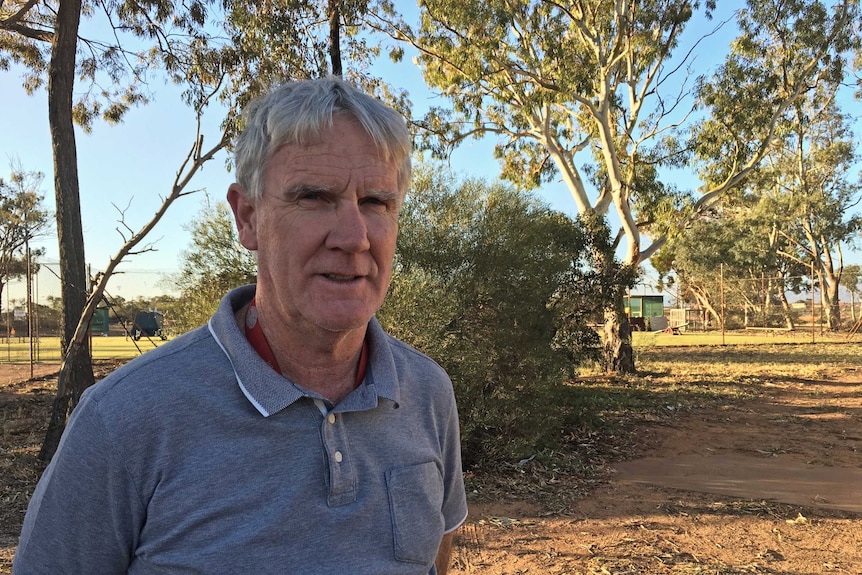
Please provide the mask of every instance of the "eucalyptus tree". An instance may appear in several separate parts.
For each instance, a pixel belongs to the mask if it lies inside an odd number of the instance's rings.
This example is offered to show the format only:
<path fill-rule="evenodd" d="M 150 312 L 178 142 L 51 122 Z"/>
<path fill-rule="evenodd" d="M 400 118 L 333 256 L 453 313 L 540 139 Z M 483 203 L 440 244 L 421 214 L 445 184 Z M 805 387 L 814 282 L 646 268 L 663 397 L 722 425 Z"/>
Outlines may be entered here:
<path fill-rule="evenodd" d="M 47 86 L 48 112 L 54 161 L 54 182 L 62 296 L 64 304 L 62 343 L 64 351 L 68 350 L 86 305 L 89 285 L 86 269 L 77 166 L 77 149 L 73 124 L 77 124 L 87 132 L 98 117 L 110 123 L 119 123 L 130 107 L 148 101 L 144 88 L 148 69 L 160 63 L 158 46 L 168 50 L 168 27 L 188 34 L 204 24 L 205 10 L 200 2 L 188 3 L 188 10 L 174 10 L 170 2 L 140 4 L 85 0 L 35 2 L 28 0 L 11 0 L 0 5 L 0 69 L 7 69 L 12 62 L 23 66 L 22 87 L 30 94 Z M 95 18 L 101 13 L 108 23 L 99 38 L 81 32 L 81 21 Z M 86 360 L 74 368 L 78 376 L 91 381 Z M 139 44 L 141 40 L 152 40 L 151 44 L 132 50 L 129 45 Z"/>
<path fill-rule="evenodd" d="M 175 10 L 170 2 L 140 4 L 74 0 L 59 2 L 12 1 L 3 4 L 0 10 L 0 67 L 7 68 L 12 61 L 24 66 L 23 88 L 31 93 L 47 84 L 49 121 L 54 162 L 54 181 L 63 311 L 62 343 L 64 358 L 48 431 L 40 456 L 45 460 L 52 455 L 68 416 L 84 389 L 93 383 L 94 379 L 86 331 L 101 294 L 91 293 L 85 262 L 74 123 L 88 130 L 99 115 L 109 122 L 119 122 L 131 106 L 147 100 L 139 90 L 148 69 L 166 61 L 161 57 L 179 44 L 172 34 L 177 31 L 184 40 L 205 24 L 205 12 L 201 3 L 188 3 Z M 102 12 L 108 21 L 107 32 L 100 40 L 81 36 L 81 20 Z M 152 225 L 133 235 L 131 243 L 119 252 L 128 253 Z M 139 48 L 131 51 L 123 40 Z M 109 270 L 117 264 L 112 260 Z"/>
<path fill-rule="evenodd" d="M 46 233 L 49 226 L 50 215 L 42 205 L 44 198 L 40 187 L 45 176 L 39 172 L 25 170 L 19 165 L 13 163 L 8 180 L 0 179 L 0 297 L 9 280 L 28 274 L 28 263 L 32 268 L 33 260 L 37 253 L 26 253 L 26 248 L 33 239 Z"/>
<path fill-rule="evenodd" d="M 835 90 L 813 92 L 814 97 L 798 103 L 787 121 L 757 180 L 765 187 L 754 192 L 770 197 L 782 236 L 789 245 L 780 253 L 789 260 L 803 265 L 810 264 L 814 276 L 811 280 L 819 285 L 826 323 L 832 331 L 840 329 L 841 311 L 839 292 L 844 266 L 843 245 L 854 241 L 862 227 L 862 215 L 850 212 L 862 198 L 862 188 L 855 140 L 849 129 L 847 116 L 838 111 L 834 98 Z"/>
<path fill-rule="evenodd" d="M 10 60 L 23 63 L 29 71 L 24 80 L 24 88 L 31 91 L 42 85 L 47 77 L 48 89 L 48 114 L 54 163 L 54 180 L 57 230 L 59 243 L 61 288 L 64 305 L 61 342 L 65 358 L 64 367 L 79 380 L 82 389 L 93 382 L 93 375 L 88 353 L 69 353 L 76 326 L 86 304 L 87 277 L 84 257 L 83 234 L 80 218 L 80 204 L 77 165 L 77 154 L 73 124 L 74 112 L 84 106 L 73 106 L 78 32 L 83 7 L 82 0 L 71 0 L 57 3 L 43 3 L 31 1 L 17 1 L 0 4 L 0 67 L 7 68 Z"/>
<path fill-rule="evenodd" d="M 856 306 L 856 298 L 859 292 L 859 285 L 862 278 L 862 266 L 855 264 L 850 264 L 845 266 L 842 274 L 840 283 L 848 292 L 850 296 L 850 304 L 851 318 L 854 325 L 857 322 L 859 317 Z"/>
<path fill-rule="evenodd" d="M 820 285 L 828 322 L 834 330 L 840 322 L 838 289 L 843 261 L 841 243 L 854 236 L 860 225 L 859 218 L 846 213 L 859 199 L 858 175 L 851 174 L 856 157 L 852 135 L 836 100 L 847 80 L 847 57 L 859 49 L 860 23 L 857 4 L 837 4 L 836 8 L 845 8 L 853 18 L 844 22 L 845 32 L 835 37 L 835 51 L 823 54 L 817 60 L 810 57 L 825 40 L 825 34 L 838 23 L 827 7 L 817 2 L 753 3 L 748 18 L 741 19 L 743 35 L 735 45 L 732 57 L 720 73 L 721 82 L 703 91 L 703 97 L 714 109 L 713 118 L 700 127 L 697 139 L 699 158 L 709 160 L 705 172 L 706 181 L 719 187 L 733 180 L 737 167 L 750 153 L 752 137 L 749 126 L 769 125 L 772 133 L 768 146 L 763 149 L 761 166 L 739 187 L 767 205 L 763 208 L 774 220 L 773 226 L 789 246 L 779 254 L 803 267 L 813 263 L 815 277 L 810 281 Z M 759 23 L 782 19 L 798 10 L 806 17 L 793 21 L 793 29 L 776 37 L 776 48 L 764 57 L 764 44 L 748 41 L 748 36 L 762 34 Z M 784 106 L 781 115 L 769 114 L 762 102 L 771 95 L 797 94 Z M 771 92 L 735 88 L 746 78 L 762 76 Z M 816 81 L 806 79 L 812 70 L 817 72 Z M 752 69 L 751 62 L 760 64 Z"/>
<path fill-rule="evenodd" d="M 623 263 L 634 268 L 655 253 L 668 238 L 685 231 L 685 223 L 743 180 L 766 155 L 778 120 L 799 97 L 826 77 L 843 73 L 843 59 L 858 29 L 858 7 L 848 0 L 829 8 L 816 1 L 751 0 L 749 9 L 738 12 L 741 35 L 729 48 L 730 56 L 712 79 L 690 77 L 691 64 L 700 43 L 681 49 L 682 34 L 698 10 L 710 16 L 715 2 L 657 0 L 638 2 L 603 0 L 563 3 L 547 0 L 488 0 L 481 2 L 426 0 L 420 4 L 422 22 L 415 30 L 402 22 L 383 22 L 393 36 L 418 49 L 417 61 L 428 84 L 451 102 L 451 107 L 431 110 L 422 125 L 437 137 L 427 144 L 441 154 L 470 136 L 497 135 L 496 153 L 506 178 L 530 186 L 561 177 L 582 215 L 614 213 L 619 223 L 615 237 L 622 243 Z M 608 367 L 616 371 L 633 371 L 634 363 L 622 297 L 605 312 L 605 341 L 610 343 Z M 665 168 L 682 166 L 695 145 L 703 165 L 704 186 L 697 191 L 679 190 L 663 175 Z M 684 136 L 705 114 L 712 118 L 691 142 Z M 712 159 L 723 155 L 732 160 L 714 169 Z M 715 50 L 708 38 L 701 44 Z"/>
<path fill-rule="evenodd" d="M 807 269 L 781 257 L 780 253 L 787 245 L 774 220 L 773 206 L 749 196 L 722 202 L 690 223 L 687 233 L 672 238 L 650 262 L 660 275 L 660 282 L 669 287 L 675 286 L 685 301 L 692 301 L 705 311 L 715 326 L 768 326 L 778 319 L 790 330 L 795 326 L 787 292 L 800 293 Z M 773 312 L 774 305 L 780 306 L 780 311 Z"/>
<path fill-rule="evenodd" d="M 862 226 L 862 218 L 852 210 L 859 203 L 862 190 L 853 134 L 849 129 L 847 115 L 839 112 L 835 96 L 839 91 L 839 85 L 827 82 L 795 102 L 786 115 L 779 120 L 775 136 L 763 162 L 740 187 L 716 206 L 721 218 L 710 222 L 696 221 L 688 233 L 669 242 L 653 264 L 665 271 L 672 269 L 696 284 L 712 274 L 721 263 L 735 276 L 749 275 L 752 284 L 759 279 L 767 288 L 760 297 L 764 308 L 771 302 L 766 293 L 774 294 L 781 301 L 787 327 L 794 327 L 786 295 L 787 290 L 800 291 L 802 276 L 809 277 L 809 284 L 819 286 L 826 320 L 831 329 L 838 329 L 840 322 L 839 289 L 844 268 L 843 246 L 853 244 Z M 693 261 L 707 262 L 706 266 L 692 266 Z M 711 226 L 718 226 L 713 235 L 709 231 Z M 740 263 L 748 270 L 744 275 Z"/>

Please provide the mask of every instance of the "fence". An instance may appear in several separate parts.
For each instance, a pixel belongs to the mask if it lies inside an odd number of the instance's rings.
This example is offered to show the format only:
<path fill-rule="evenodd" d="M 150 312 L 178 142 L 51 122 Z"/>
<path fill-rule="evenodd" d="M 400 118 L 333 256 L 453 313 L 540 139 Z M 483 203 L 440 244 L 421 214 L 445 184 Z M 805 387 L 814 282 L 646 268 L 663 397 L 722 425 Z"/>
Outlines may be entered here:
<path fill-rule="evenodd" d="M 676 307 L 666 310 L 670 327 L 680 330 L 701 331 L 717 330 L 784 331 L 811 334 L 812 338 L 819 334 L 841 332 L 855 333 L 862 322 L 862 305 L 856 301 L 855 295 L 842 288 L 838 288 L 838 297 L 832 302 L 824 301 L 824 295 L 817 283 L 813 288 L 809 276 L 771 278 L 764 276 L 759 278 L 722 278 L 710 285 L 688 286 L 678 294 Z"/>
<path fill-rule="evenodd" d="M 55 262 L 39 262 L 39 272 L 33 275 L 29 283 L 24 279 L 15 279 L 4 286 L 0 303 L 0 362 L 60 362 L 61 286 L 59 275 L 59 264 Z M 102 344 L 94 347 L 94 358 L 131 357 L 140 352 L 129 341 L 127 329 L 131 329 L 131 321 L 139 307 L 148 308 L 149 304 L 143 303 L 140 295 L 135 300 L 127 301 L 129 309 L 119 310 L 113 307 L 110 312 L 110 323 L 104 324 L 105 318 L 99 317 L 103 323 L 100 335 L 125 336 L 111 339 L 121 341 L 117 350 Z M 147 272 L 138 270 L 118 273 L 113 276 L 106 295 L 113 302 L 112 289 L 120 290 L 130 282 L 135 284 L 135 290 L 126 289 L 126 295 L 142 289 L 153 291 L 164 281 L 164 272 Z M 117 323 L 119 315 L 128 316 L 123 324 Z M 142 341 L 140 349 L 146 349 L 150 345 Z"/>

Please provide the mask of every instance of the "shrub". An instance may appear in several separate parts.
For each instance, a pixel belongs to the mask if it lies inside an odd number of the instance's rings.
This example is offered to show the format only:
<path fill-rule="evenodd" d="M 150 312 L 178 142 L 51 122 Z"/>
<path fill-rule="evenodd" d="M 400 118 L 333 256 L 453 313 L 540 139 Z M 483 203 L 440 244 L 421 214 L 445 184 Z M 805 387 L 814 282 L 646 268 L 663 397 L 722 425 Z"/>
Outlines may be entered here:
<path fill-rule="evenodd" d="M 587 256 L 583 229 L 562 213 L 553 211 L 531 195 L 500 184 L 489 185 L 477 179 L 458 182 L 438 168 L 419 166 L 414 174 L 413 191 L 404 206 L 393 279 L 389 296 L 377 317 L 390 333 L 435 358 L 452 376 L 460 411 L 464 460 L 466 465 L 478 463 L 485 457 L 506 457 L 522 455 L 526 450 L 554 445 L 560 436 L 560 410 L 553 400 L 559 387 L 567 383 L 579 361 L 591 359 L 599 339 L 582 318 L 571 314 L 572 305 L 559 306 L 560 299 L 578 291 L 572 288 L 582 276 L 580 270 Z"/>

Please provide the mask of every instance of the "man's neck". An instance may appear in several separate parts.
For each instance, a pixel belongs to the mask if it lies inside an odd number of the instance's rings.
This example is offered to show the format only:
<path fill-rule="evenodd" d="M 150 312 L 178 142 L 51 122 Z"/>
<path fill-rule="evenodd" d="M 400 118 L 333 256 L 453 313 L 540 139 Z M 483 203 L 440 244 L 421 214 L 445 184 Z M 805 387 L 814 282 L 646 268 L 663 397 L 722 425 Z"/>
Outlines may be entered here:
<path fill-rule="evenodd" d="M 321 329 L 313 330 L 309 333 L 296 331 L 273 329 L 261 315 L 259 310 L 254 310 L 249 314 L 250 306 L 246 306 L 237 313 L 237 321 L 241 328 L 248 330 L 250 315 L 257 315 L 258 327 L 261 331 L 279 371 L 287 378 L 304 388 L 319 394 L 335 404 L 339 402 L 355 388 L 357 375 L 366 329 L 354 330 L 347 332 L 329 332 Z M 260 355 L 266 359 L 265 354 Z"/>

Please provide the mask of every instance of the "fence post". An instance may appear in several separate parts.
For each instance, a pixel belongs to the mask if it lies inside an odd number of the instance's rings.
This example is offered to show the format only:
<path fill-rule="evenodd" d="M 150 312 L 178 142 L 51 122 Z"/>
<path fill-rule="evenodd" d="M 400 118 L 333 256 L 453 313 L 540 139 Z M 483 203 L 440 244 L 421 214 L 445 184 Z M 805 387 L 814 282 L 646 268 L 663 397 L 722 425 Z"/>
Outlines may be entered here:
<path fill-rule="evenodd" d="M 814 283 L 814 261 L 812 260 L 810 264 L 811 286 L 811 331 L 812 343 L 815 343 L 815 314 Z"/>
<path fill-rule="evenodd" d="M 722 345 L 726 345 L 725 340 L 725 298 L 723 276 L 723 271 L 724 265 L 722 262 L 720 265 L 720 292 L 721 314 L 721 323 Z"/>

